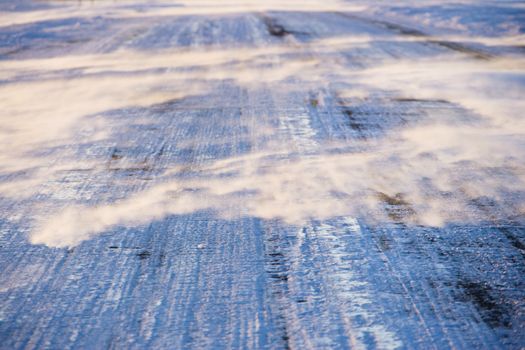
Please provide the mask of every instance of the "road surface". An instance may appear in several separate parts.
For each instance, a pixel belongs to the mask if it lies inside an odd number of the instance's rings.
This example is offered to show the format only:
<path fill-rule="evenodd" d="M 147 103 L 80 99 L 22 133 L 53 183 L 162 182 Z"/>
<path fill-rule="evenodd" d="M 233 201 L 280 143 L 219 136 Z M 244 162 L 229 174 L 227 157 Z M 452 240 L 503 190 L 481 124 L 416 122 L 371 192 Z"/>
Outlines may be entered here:
<path fill-rule="evenodd" d="M 0 349 L 519 349 L 525 348 L 525 102 L 525 7 L 513 1 L 443 3 L 402 1 L 395 5 L 362 1 L 184 1 L 62 2 L 1 0 L 0 7 Z"/>

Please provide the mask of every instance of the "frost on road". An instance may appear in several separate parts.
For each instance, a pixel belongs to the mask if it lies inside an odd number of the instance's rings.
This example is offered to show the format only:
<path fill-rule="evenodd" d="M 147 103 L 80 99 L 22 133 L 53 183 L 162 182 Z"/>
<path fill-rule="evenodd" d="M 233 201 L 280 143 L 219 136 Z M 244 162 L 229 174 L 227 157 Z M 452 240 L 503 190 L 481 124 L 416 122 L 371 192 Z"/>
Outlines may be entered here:
<path fill-rule="evenodd" d="M 0 0 L 0 349 L 521 349 L 525 348 L 525 8 L 521 1 L 396 1 L 290 0 L 58 1 Z"/>

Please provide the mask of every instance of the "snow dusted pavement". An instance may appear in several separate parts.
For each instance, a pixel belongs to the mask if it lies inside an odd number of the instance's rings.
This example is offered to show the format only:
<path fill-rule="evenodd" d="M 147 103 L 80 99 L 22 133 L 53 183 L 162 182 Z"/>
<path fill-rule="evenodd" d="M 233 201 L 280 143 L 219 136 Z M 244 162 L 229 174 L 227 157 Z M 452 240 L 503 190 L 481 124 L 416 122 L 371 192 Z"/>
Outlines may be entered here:
<path fill-rule="evenodd" d="M 0 349 L 523 349 L 525 342 L 525 6 L 517 1 L 409 1 L 389 2 L 320 0 L 292 1 L 219 0 L 143 1 L 0 1 Z"/>

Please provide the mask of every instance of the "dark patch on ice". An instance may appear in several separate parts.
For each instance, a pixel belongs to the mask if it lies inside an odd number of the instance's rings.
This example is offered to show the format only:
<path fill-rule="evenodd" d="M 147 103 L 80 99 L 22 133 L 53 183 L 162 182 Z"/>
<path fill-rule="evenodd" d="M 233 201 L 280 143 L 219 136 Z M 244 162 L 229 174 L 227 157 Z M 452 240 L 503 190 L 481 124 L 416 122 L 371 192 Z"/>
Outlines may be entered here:
<path fill-rule="evenodd" d="M 283 342 L 282 348 L 286 349 L 290 349 L 289 338 L 289 333 L 287 327 L 287 323 L 284 315 L 287 313 L 286 306 L 288 299 L 288 276 L 289 272 L 288 261 L 285 255 L 285 249 L 278 232 L 268 237 L 265 244 L 266 254 L 265 253 L 266 266 L 265 270 L 269 277 L 270 291 L 272 298 L 278 302 L 276 311 L 277 313 L 277 322 L 281 338 Z"/>
<path fill-rule="evenodd" d="M 144 250 L 137 254 L 137 256 L 138 256 L 140 260 L 144 260 L 148 259 L 151 255 L 151 251 L 150 253 L 148 250 Z"/>
<path fill-rule="evenodd" d="M 463 290 L 463 299 L 474 304 L 479 312 L 481 317 L 484 322 L 493 328 L 502 327 L 507 328 L 511 327 L 509 316 L 509 310 L 507 310 L 507 306 L 501 296 L 497 299 L 493 296 L 494 290 L 489 285 L 471 281 L 466 280 L 458 282 L 458 286 Z"/>
<path fill-rule="evenodd" d="M 383 202 L 389 205 L 394 206 L 401 206 L 408 205 L 408 202 L 405 201 L 401 193 L 398 193 L 392 197 L 382 192 L 378 192 L 378 198 Z"/>
<path fill-rule="evenodd" d="M 289 342 L 289 338 L 287 334 L 286 334 L 282 336 L 282 340 L 285 342 L 284 347 L 286 349 L 290 349 Z"/>
<path fill-rule="evenodd" d="M 459 43 L 455 42 L 431 39 L 427 42 L 436 45 L 458 52 L 466 54 L 476 59 L 488 60 L 494 56 L 487 53 L 471 48 Z"/>
<path fill-rule="evenodd" d="M 392 100 L 399 102 L 406 102 L 425 103 L 450 103 L 449 101 L 440 99 L 425 99 L 413 98 L 397 97 L 399 98 L 395 98 Z"/>
<path fill-rule="evenodd" d="M 284 263 L 284 258 L 283 254 L 278 252 L 268 254 L 269 258 L 269 262 L 270 267 L 267 271 L 272 279 L 281 281 L 286 282 L 288 281 L 288 272 L 286 267 Z"/>
<path fill-rule="evenodd" d="M 289 281 L 288 280 L 288 276 L 287 273 L 273 273 L 269 275 L 271 278 L 285 282 Z"/>
<path fill-rule="evenodd" d="M 276 20 L 272 18 L 266 16 L 262 16 L 262 19 L 266 27 L 269 34 L 273 36 L 281 38 L 287 35 L 292 34 L 292 32 L 288 30 L 283 26 L 280 24 L 278 24 Z"/>
<path fill-rule="evenodd" d="M 360 133 L 360 136 L 365 137 L 361 132 L 366 129 L 362 122 L 359 121 L 355 116 L 353 110 L 350 109 L 346 107 L 344 107 L 342 111 L 342 112 L 347 118 L 347 122 L 350 127 L 351 128 L 356 131 Z"/>
<path fill-rule="evenodd" d="M 372 21 L 375 23 L 379 24 L 383 26 L 389 30 L 397 32 L 399 34 L 407 36 L 425 37 L 428 35 L 423 32 L 419 30 L 411 28 L 405 26 L 384 21 Z"/>
<path fill-rule="evenodd" d="M 352 14 L 341 12 L 335 12 L 339 15 L 354 20 L 356 20 L 380 26 L 385 28 L 391 31 L 393 31 L 399 34 L 408 36 L 425 37 L 428 35 L 419 30 L 411 28 L 401 25 L 385 21 L 367 18 L 356 16 Z"/>
<path fill-rule="evenodd" d="M 353 111 L 350 109 L 345 108 L 344 110 L 343 108 L 343 113 L 347 116 L 351 118 L 353 115 Z"/>
<path fill-rule="evenodd" d="M 123 156 L 118 148 L 114 148 L 111 155 L 111 160 L 119 160 L 123 158 Z"/>
<path fill-rule="evenodd" d="M 308 33 L 290 30 L 281 24 L 277 22 L 277 20 L 266 15 L 261 15 L 260 17 L 265 25 L 267 30 L 270 35 L 278 38 L 282 38 L 289 35 L 294 35 L 296 36 L 303 35 L 301 36 L 308 35 Z"/>
<path fill-rule="evenodd" d="M 415 215 L 415 211 L 411 208 L 410 204 L 404 199 L 402 194 L 398 193 L 393 196 L 388 195 L 382 192 L 377 192 L 377 198 L 385 204 L 385 209 L 389 218 L 398 223 L 402 223 L 407 219 Z"/>
<path fill-rule="evenodd" d="M 348 122 L 350 127 L 354 130 L 358 131 L 362 131 L 364 128 L 362 124 L 355 118 L 352 116 L 352 112 L 348 110 L 345 110 L 344 112 L 347 117 L 348 115 Z"/>

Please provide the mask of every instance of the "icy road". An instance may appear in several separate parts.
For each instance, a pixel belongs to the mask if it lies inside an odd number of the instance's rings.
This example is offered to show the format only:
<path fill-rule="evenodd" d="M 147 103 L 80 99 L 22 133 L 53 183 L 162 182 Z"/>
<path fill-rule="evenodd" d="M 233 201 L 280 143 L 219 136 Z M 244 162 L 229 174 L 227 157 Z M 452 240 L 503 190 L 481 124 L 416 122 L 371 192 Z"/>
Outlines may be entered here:
<path fill-rule="evenodd" d="M 389 1 L 290 0 L 58 1 L 0 0 L 0 349 L 524 349 L 525 340 L 525 5 L 519 1 Z"/>

